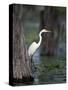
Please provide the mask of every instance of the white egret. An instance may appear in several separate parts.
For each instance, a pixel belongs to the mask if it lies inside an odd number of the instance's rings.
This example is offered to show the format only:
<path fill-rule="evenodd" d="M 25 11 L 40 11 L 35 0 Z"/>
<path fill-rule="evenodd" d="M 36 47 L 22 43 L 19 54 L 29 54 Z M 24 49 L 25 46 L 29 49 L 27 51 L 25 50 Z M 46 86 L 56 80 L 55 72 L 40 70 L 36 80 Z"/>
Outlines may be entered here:
<path fill-rule="evenodd" d="M 39 47 L 42 41 L 42 37 L 41 34 L 45 32 L 51 32 L 45 29 L 42 29 L 39 34 L 39 37 L 40 39 L 38 43 L 34 42 L 31 44 L 28 50 L 28 53 L 30 57 L 34 56 L 33 55 Z M 31 58 L 31 59 L 32 59 L 33 58 Z"/>

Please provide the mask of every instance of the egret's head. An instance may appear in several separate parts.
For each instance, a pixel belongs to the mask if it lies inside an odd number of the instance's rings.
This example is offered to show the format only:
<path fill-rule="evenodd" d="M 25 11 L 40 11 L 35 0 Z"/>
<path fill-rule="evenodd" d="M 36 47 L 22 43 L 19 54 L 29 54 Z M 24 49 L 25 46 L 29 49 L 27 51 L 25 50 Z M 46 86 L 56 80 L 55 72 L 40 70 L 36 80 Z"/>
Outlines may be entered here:
<path fill-rule="evenodd" d="M 41 32 L 52 32 L 46 29 L 42 29 Z"/>
<path fill-rule="evenodd" d="M 40 35 L 45 32 L 47 33 L 48 32 L 52 32 L 46 29 L 43 29 L 40 31 Z"/>

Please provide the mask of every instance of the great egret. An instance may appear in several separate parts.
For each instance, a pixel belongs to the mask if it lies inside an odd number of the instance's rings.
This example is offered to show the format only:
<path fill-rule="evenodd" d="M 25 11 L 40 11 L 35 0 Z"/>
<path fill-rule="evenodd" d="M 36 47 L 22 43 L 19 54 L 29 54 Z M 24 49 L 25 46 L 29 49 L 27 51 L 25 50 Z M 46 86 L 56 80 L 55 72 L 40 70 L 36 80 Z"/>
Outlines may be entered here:
<path fill-rule="evenodd" d="M 34 56 L 33 55 L 39 47 L 41 43 L 42 39 L 42 38 L 41 34 L 45 32 L 51 32 L 45 29 L 42 29 L 39 34 L 39 37 L 40 39 L 38 43 L 34 42 L 31 44 L 28 50 L 28 53 L 30 57 Z M 33 58 L 31 58 L 31 59 L 32 59 Z"/>

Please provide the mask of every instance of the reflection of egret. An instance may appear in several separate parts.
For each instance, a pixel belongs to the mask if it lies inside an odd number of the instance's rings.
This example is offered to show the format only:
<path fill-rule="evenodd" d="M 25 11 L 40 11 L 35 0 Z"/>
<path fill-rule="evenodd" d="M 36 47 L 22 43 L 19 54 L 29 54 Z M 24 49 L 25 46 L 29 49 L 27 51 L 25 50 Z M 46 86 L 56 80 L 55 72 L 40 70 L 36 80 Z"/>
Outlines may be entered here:
<path fill-rule="evenodd" d="M 45 32 L 51 32 L 45 29 L 44 29 L 40 31 L 39 35 L 40 39 L 38 43 L 34 42 L 31 44 L 28 50 L 28 53 L 31 58 L 32 56 L 36 51 L 39 47 L 41 43 L 42 39 L 42 38 L 41 34 Z"/>

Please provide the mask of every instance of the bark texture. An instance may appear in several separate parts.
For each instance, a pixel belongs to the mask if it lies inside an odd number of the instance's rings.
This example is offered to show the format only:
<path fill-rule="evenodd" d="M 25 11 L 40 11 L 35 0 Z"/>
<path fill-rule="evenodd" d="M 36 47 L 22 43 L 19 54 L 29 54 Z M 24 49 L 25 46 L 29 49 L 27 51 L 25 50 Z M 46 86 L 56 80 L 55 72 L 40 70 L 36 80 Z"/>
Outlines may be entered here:
<path fill-rule="evenodd" d="M 27 48 L 25 42 L 24 31 L 23 27 L 23 23 L 21 21 L 21 17 L 22 15 L 20 17 L 20 13 L 23 14 L 21 13 L 22 9 L 20 12 L 18 18 L 17 16 L 14 12 L 13 15 L 13 76 L 14 80 L 18 80 L 15 82 L 19 81 L 24 82 L 22 83 L 27 82 L 33 81 L 32 73 L 31 66 L 31 62 L 28 55 Z"/>

